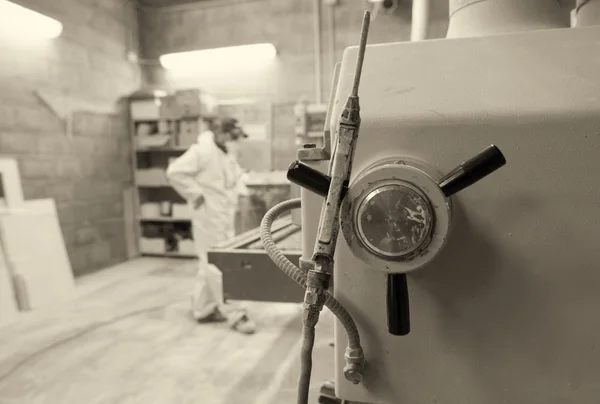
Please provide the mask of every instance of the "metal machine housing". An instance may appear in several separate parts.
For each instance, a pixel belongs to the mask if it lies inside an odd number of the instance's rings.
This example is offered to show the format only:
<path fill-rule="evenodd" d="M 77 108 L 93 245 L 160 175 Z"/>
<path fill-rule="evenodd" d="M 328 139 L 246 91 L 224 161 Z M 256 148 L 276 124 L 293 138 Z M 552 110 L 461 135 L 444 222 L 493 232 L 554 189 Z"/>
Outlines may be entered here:
<path fill-rule="evenodd" d="M 346 336 L 340 324 L 336 322 L 336 395 L 345 400 L 374 404 L 421 403 L 463 404 L 468 403 L 561 403 L 596 404 L 600 395 L 600 316 L 596 313 L 600 303 L 600 134 L 600 26 L 470 38 L 373 45 L 367 48 L 360 91 L 362 121 L 351 181 L 377 160 L 406 158 L 424 161 L 444 173 L 492 142 L 502 149 L 509 163 L 503 169 L 453 197 L 452 232 L 443 250 L 429 265 L 408 274 L 412 329 L 408 336 L 391 336 L 386 329 L 386 275 L 357 259 L 342 236 L 338 240 L 334 273 L 334 295 L 354 317 L 361 334 L 367 365 L 364 382 L 354 386 L 342 374 Z M 351 85 L 357 47 L 345 50 L 334 100 L 330 105 L 331 127 L 333 131 Z M 303 192 L 303 257 L 310 255 L 323 199 Z"/>

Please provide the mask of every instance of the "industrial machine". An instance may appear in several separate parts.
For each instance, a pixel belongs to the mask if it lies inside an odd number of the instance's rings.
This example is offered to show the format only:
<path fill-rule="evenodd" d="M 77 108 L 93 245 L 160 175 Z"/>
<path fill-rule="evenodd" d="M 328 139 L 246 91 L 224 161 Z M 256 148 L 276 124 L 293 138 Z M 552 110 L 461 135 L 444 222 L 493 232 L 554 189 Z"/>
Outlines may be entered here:
<path fill-rule="evenodd" d="M 303 187 L 301 198 L 275 207 L 263 220 L 263 243 L 273 261 L 305 288 L 303 365 L 298 403 L 307 402 L 306 386 L 310 380 L 311 350 L 319 311 L 325 304 L 337 315 L 335 392 L 339 402 L 383 404 L 545 403 L 597 403 L 600 396 L 600 292 L 600 214 L 600 25 L 599 1 L 578 1 L 574 28 L 557 0 L 451 0 L 448 39 L 361 46 L 347 49 L 335 75 L 322 148 L 303 149 L 290 168 L 290 179 Z M 267 233 L 276 216 L 301 205 L 303 249 L 299 267 L 280 257 Z"/>

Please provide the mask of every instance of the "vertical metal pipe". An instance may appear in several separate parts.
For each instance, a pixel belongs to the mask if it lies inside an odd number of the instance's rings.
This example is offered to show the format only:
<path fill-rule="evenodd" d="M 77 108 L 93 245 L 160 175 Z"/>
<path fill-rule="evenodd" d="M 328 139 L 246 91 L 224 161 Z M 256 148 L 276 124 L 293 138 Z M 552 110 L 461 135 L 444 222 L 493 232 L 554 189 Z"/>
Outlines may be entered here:
<path fill-rule="evenodd" d="M 570 26 L 568 11 L 555 0 L 450 0 L 449 7 L 450 22 L 448 29 L 447 38 L 484 36 L 508 33 L 548 29 L 566 28 Z"/>
<path fill-rule="evenodd" d="M 411 29 L 411 41 L 418 41 L 427 39 L 428 28 L 429 24 L 430 0 L 413 0 L 412 8 Z"/>
<path fill-rule="evenodd" d="M 600 0 L 578 0 L 576 8 L 575 25 L 577 27 L 597 25 L 600 25 Z"/>
<path fill-rule="evenodd" d="M 335 4 L 333 3 L 327 8 L 328 26 L 328 42 L 329 64 L 331 69 L 332 75 L 335 68 L 336 62 L 336 46 L 335 41 L 336 37 L 335 32 Z"/>
<path fill-rule="evenodd" d="M 315 60 L 315 89 L 316 103 L 321 105 L 322 101 L 322 90 L 321 55 L 321 0 L 313 0 L 314 10 L 313 14 L 314 20 L 314 38 Z"/>

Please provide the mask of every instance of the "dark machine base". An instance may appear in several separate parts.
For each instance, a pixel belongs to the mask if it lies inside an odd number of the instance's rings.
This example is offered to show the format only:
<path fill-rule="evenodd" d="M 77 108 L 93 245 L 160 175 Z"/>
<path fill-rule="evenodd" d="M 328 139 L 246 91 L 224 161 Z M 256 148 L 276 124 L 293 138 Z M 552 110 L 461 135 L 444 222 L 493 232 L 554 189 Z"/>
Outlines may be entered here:
<path fill-rule="evenodd" d="M 341 404 L 344 402 L 335 396 L 335 384 L 331 381 L 327 381 L 322 384 L 320 390 L 318 400 L 318 404 Z"/>
<path fill-rule="evenodd" d="M 260 229 L 257 228 L 239 235 L 225 243 L 209 250 L 208 255 L 209 262 L 217 266 L 223 274 L 223 282 L 224 298 L 234 300 L 297 303 L 302 303 L 304 296 L 304 290 L 284 273 L 273 263 L 264 250 L 260 237 Z M 301 254 L 301 228 L 292 223 L 291 216 L 273 222 L 272 232 L 275 243 L 278 247 L 293 264 L 298 265 Z"/>

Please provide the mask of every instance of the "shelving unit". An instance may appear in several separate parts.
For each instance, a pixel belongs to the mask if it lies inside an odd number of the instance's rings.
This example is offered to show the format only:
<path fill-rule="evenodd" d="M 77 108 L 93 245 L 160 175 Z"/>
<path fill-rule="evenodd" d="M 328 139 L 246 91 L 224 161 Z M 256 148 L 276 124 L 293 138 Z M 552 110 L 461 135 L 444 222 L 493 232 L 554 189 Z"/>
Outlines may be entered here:
<path fill-rule="evenodd" d="M 166 177 L 166 170 L 170 160 L 181 155 L 195 142 L 198 135 L 204 128 L 203 118 L 217 114 L 216 98 L 194 89 L 178 91 L 172 94 L 158 96 L 152 93 L 146 94 L 135 94 L 130 100 L 130 108 L 135 190 L 134 195 L 134 211 L 139 251 L 142 255 L 172 257 L 195 257 L 191 232 L 191 221 L 186 201 L 169 186 Z"/>
<path fill-rule="evenodd" d="M 327 112 L 327 105 L 323 104 L 310 104 L 304 101 L 300 101 L 294 106 L 295 126 L 296 144 L 301 145 L 307 143 L 312 143 L 316 145 L 316 147 L 322 147 L 323 133 Z"/>

